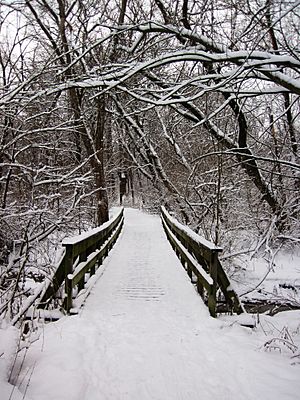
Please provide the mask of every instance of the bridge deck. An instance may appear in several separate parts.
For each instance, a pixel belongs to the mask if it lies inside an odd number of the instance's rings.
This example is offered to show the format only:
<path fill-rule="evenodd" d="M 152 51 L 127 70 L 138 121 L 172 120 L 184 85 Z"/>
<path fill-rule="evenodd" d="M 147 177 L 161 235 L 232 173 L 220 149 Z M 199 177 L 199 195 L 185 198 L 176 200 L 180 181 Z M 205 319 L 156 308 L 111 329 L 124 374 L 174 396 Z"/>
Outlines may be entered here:
<path fill-rule="evenodd" d="M 255 399 L 293 399 L 300 387 L 297 383 L 297 371 L 293 372 L 288 362 L 284 365 L 281 360 L 274 359 L 274 371 L 266 361 L 267 354 L 253 351 L 257 345 L 247 330 L 237 326 L 230 326 L 209 317 L 208 311 L 195 291 L 177 258 L 166 240 L 158 217 L 144 214 L 136 210 L 127 209 L 125 215 L 126 223 L 122 235 L 104 266 L 104 272 L 94 288 L 83 309 L 78 316 L 68 317 L 46 326 L 45 335 L 31 347 L 25 361 L 27 377 L 21 376 L 23 393 L 29 380 L 26 399 L 41 400 L 122 400 L 176 400 Z M 288 369 L 289 386 L 285 383 Z M 277 370 L 277 379 L 271 374 Z"/>

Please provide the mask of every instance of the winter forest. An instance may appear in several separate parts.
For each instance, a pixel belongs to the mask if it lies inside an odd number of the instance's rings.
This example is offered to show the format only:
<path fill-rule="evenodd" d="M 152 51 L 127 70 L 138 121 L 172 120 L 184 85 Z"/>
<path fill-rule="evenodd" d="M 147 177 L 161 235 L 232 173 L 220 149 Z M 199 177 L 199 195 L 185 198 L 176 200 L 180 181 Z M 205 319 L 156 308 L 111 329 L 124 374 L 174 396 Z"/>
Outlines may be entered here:
<path fill-rule="evenodd" d="M 223 262 L 230 276 L 241 273 L 248 258 L 261 257 L 271 271 L 279 251 L 297 252 L 300 239 L 300 165 L 299 161 L 300 113 L 300 1 L 281 0 L 0 0 L 0 7 L 0 256 L 0 318 L 11 322 L 18 315 L 25 300 L 34 293 L 35 286 L 46 279 L 53 270 L 61 241 L 66 237 L 78 234 L 107 222 L 110 208 L 121 204 L 156 214 L 164 204 L 181 222 L 223 249 Z M 294 305 L 299 306 L 299 284 L 293 287 Z"/>
<path fill-rule="evenodd" d="M 0 115 L 1 131 L 0 232 L 1 264 L 0 287 L 1 295 L 0 314 L 12 318 L 18 311 L 23 299 L 31 291 L 25 284 L 27 278 L 36 282 L 43 280 L 53 265 L 52 255 L 62 238 L 101 224 L 107 220 L 109 207 L 119 204 L 121 196 L 125 205 L 142 207 L 152 212 L 158 212 L 160 204 L 166 205 L 184 223 L 216 244 L 221 244 L 228 255 L 245 251 L 263 251 L 270 262 L 280 247 L 293 249 L 300 243 L 299 200 L 300 191 L 299 168 L 299 69 L 299 2 L 275 0 L 258 1 L 212 0 L 150 0 L 146 2 L 137 0 L 87 0 L 83 1 L 55 0 L 1 1 L 0 15 L 1 43 L 0 55 L 1 81 Z"/>
<path fill-rule="evenodd" d="M 300 213 L 300 1 L 271 0 L 0 0 L 0 331 L 7 324 L 26 334 L 22 327 L 24 303 L 34 295 L 36 287 L 50 277 L 60 256 L 62 240 L 108 222 L 112 208 L 123 205 L 155 216 L 163 205 L 183 224 L 222 249 L 222 263 L 240 296 L 248 294 L 264 302 L 262 295 L 275 296 L 284 304 L 300 309 L 300 271 L 299 267 Z M 292 339 L 292 333 L 300 330 L 298 313 L 298 321 L 292 331 L 285 330 L 280 342 L 297 354 L 299 365 L 299 349 Z M 281 277 L 264 287 L 265 280 L 278 270 Z M 0 375 L 5 352 L 0 345 Z M 295 267 L 293 272 L 286 269 L 292 258 Z M 62 299 L 58 299 L 53 308 L 60 308 Z M 252 273 L 257 281 L 246 283 Z"/>

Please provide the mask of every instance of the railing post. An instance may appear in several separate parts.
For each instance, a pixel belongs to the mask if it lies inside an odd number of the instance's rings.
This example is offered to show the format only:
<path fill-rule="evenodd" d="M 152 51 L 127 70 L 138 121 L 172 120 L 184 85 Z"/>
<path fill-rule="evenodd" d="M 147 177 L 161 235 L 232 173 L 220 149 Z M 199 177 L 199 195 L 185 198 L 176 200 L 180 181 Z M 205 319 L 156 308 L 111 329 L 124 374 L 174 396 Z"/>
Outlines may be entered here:
<path fill-rule="evenodd" d="M 72 274 L 73 270 L 73 257 L 74 259 L 73 252 L 73 245 L 71 244 L 66 244 L 65 269 L 65 294 L 66 292 L 65 306 L 67 313 L 69 313 L 71 308 L 72 308 L 72 281 L 68 277 L 69 274 Z"/>
<path fill-rule="evenodd" d="M 96 271 L 96 267 L 97 266 L 93 265 L 90 270 L 90 276 L 94 275 Z"/>
<path fill-rule="evenodd" d="M 213 281 L 213 286 L 212 284 L 210 292 L 208 295 L 208 305 L 211 316 L 216 317 L 216 302 L 217 282 L 217 269 L 218 265 L 217 263 L 218 253 L 214 251 L 211 252 L 210 261 L 210 266 L 209 264 L 210 270 L 210 275 Z"/>
<path fill-rule="evenodd" d="M 84 289 L 85 281 L 85 279 L 84 274 L 82 278 L 79 282 L 77 286 L 78 286 L 78 292 L 83 289 Z M 87 250 L 86 250 L 80 254 L 79 257 L 79 262 L 83 262 L 87 260 Z"/>
<path fill-rule="evenodd" d="M 204 289 L 199 277 L 198 275 L 197 280 L 197 290 L 199 294 L 201 297 L 202 299 L 204 295 Z"/>
<path fill-rule="evenodd" d="M 193 276 L 192 269 L 188 261 L 187 264 L 187 273 L 189 277 L 191 280 L 192 281 Z"/>

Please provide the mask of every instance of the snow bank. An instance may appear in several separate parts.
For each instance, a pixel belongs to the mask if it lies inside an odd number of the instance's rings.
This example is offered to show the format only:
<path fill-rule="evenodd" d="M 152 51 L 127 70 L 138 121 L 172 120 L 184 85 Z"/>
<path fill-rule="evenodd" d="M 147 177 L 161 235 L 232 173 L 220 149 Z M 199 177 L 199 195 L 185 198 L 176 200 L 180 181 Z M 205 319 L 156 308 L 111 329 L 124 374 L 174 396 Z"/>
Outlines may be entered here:
<path fill-rule="evenodd" d="M 21 394 L 17 388 L 7 382 L 10 376 L 10 372 L 14 362 L 16 354 L 18 341 L 19 341 L 19 333 L 17 329 L 13 327 L 9 326 L 5 326 L 5 321 L 2 321 L 0 328 L 0 400 L 19 400 L 23 399 L 23 394 Z"/>

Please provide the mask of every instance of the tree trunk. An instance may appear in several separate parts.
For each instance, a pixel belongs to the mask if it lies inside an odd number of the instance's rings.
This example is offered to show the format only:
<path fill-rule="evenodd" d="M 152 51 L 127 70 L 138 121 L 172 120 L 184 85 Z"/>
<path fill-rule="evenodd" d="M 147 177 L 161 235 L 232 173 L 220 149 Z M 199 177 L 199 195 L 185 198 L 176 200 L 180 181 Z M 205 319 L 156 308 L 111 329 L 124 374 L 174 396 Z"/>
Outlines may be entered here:
<path fill-rule="evenodd" d="M 97 99 L 97 118 L 95 132 L 95 143 L 97 152 L 95 158 L 95 166 L 94 164 L 96 185 L 98 189 L 97 196 L 97 220 L 98 226 L 109 220 L 108 203 L 108 199 L 106 183 L 104 165 L 104 141 L 105 119 L 105 99 L 106 98 L 102 97 Z"/>

